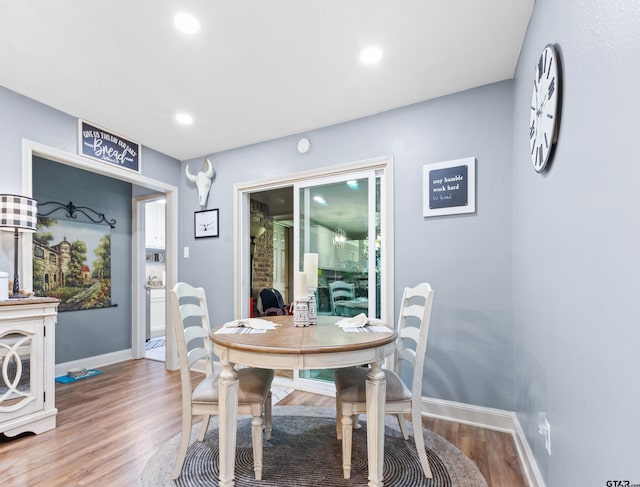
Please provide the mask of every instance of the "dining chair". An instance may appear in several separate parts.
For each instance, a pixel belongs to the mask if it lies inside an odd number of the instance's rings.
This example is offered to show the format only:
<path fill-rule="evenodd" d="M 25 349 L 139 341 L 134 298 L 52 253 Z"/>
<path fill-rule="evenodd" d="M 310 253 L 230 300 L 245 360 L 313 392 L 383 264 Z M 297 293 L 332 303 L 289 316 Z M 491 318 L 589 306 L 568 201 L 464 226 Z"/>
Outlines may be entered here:
<path fill-rule="evenodd" d="M 172 317 L 176 338 L 181 378 L 182 402 L 182 424 L 180 444 L 172 478 L 177 479 L 181 474 L 191 434 L 193 416 L 202 416 L 202 424 L 197 441 L 203 441 L 211 416 L 219 414 L 218 403 L 218 381 L 219 371 L 214 371 L 213 360 L 213 348 L 209 337 L 210 325 L 204 288 L 197 288 L 180 281 L 168 292 L 172 311 Z M 261 481 L 263 456 L 262 431 L 264 426 L 266 439 L 271 436 L 271 394 L 270 389 L 274 374 L 273 370 L 254 368 L 242 368 L 237 371 L 239 383 L 238 400 L 238 415 L 252 415 L 252 436 L 255 479 Z M 192 381 L 192 370 L 196 362 L 204 366 L 205 377 L 195 385 Z"/>
<path fill-rule="evenodd" d="M 329 284 L 329 288 L 332 311 L 332 314 L 336 315 L 340 314 L 337 311 L 336 304 L 340 301 L 353 301 L 355 298 L 355 286 L 353 283 L 349 283 L 342 281 L 335 281 Z"/>
<path fill-rule="evenodd" d="M 428 479 L 432 477 L 425 449 L 422 431 L 421 398 L 425 356 L 433 297 L 433 290 L 429 284 L 422 283 L 414 287 L 404 289 L 397 328 L 396 348 L 393 355 L 392 370 L 382 368 L 386 381 L 386 396 L 384 413 L 397 415 L 398 420 L 403 437 L 408 440 L 404 414 L 411 414 L 414 440 L 424 474 Z M 345 479 L 349 479 L 351 470 L 352 431 L 357 420 L 357 415 L 366 413 L 366 384 L 369 368 L 361 367 L 335 369 L 334 374 L 336 393 L 336 431 L 338 439 L 342 438 L 343 474 Z M 407 386 L 401 377 L 401 370 L 411 374 L 411 389 Z M 409 363 L 409 367 L 402 368 L 404 362 Z"/>
<path fill-rule="evenodd" d="M 287 315 L 287 307 L 281 294 L 276 288 L 263 288 L 258 295 L 256 306 L 261 317 L 262 316 L 268 316 Z"/>

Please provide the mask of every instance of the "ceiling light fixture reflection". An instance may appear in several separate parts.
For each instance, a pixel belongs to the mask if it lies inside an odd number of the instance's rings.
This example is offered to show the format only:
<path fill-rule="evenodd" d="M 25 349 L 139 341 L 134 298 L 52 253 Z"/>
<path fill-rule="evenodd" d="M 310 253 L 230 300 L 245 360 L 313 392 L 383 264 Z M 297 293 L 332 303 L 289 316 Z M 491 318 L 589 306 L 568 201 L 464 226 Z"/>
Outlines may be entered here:
<path fill-rule="evenodd" d="M 340 226 L 336 227 L 334 231 L 333 242 L 335 246 L 339 248 L 343 247 L 346 241 L 347 240 L 345 231 Z"/>
<path fill-rule="evenodd" d="M 191 125 L 193 122 L 193 117 L 190 115 L 186 113 L 177 113 L 175 117 L 176 121 L 184 125 Z"/>
<path fill-rule="evenodd" d="M 383 52 L 381 48 L 377 46 L 371 46 L 366 48 L 361 52 L 360 57 L 360 61 L 364 64 L 375 64 L 379 62 L 382 58 Z"/>
<path fill-rule="evenodd" d="M 318 195 L 319 196 L 314 196 L 313 199 L 315 201 L 319 204 L 325 206 L 327 206 L 327 202 L 325 201 L 323 197 Z"/>
<path fill-rule="evenodd" d="M 346 185 L 351 189 L 358 189 L 358 181 L 356 180 L 350 180 L 346 182 Z"/>
<path fill-rule="evenodd" d="M 174 18 L 174 22 L 177 29 L 183 33 L 191 35 L 197 33 L 200 29 L 200 24 L 197 18 L 190 14 L 184 12 L 177 14 Z"/>

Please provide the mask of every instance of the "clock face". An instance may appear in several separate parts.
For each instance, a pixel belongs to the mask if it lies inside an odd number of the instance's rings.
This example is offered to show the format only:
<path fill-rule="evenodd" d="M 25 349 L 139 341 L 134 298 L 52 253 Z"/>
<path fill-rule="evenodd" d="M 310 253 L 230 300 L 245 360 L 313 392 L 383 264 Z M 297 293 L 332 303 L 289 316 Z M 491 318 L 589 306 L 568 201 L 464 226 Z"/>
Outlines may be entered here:
<path fill-rule="evenodd" d="M 534 168 L 538 172 L 543 172 L 547 166 L 552 148 L 557 138 L 557 123 L 559 88 L 559 76 L 556 52 L 552 45 L 548 45 L 542 52 L 536 67 L 532 93 L 530 123 L 530 153 Z"/>

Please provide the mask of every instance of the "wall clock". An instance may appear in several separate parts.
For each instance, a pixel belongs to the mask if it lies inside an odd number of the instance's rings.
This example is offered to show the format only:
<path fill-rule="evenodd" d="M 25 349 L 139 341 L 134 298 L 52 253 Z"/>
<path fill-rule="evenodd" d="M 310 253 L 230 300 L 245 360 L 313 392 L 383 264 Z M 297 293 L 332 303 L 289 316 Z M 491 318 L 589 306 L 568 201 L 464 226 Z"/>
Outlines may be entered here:
<path fill-rule="evenodd" d="M 553 146 L 557 142 L 558 132 L 558 120 L 560 112 L 560 105 L 558 101 L 560 94 L 560 75 L 557 54 L 553 45 L 549 44 L 543 50 L 536 66 L 531 101 L 530 129 L 530 153 L 534 169 L 540 173 L 546 169 L 549 161 Z"/>

